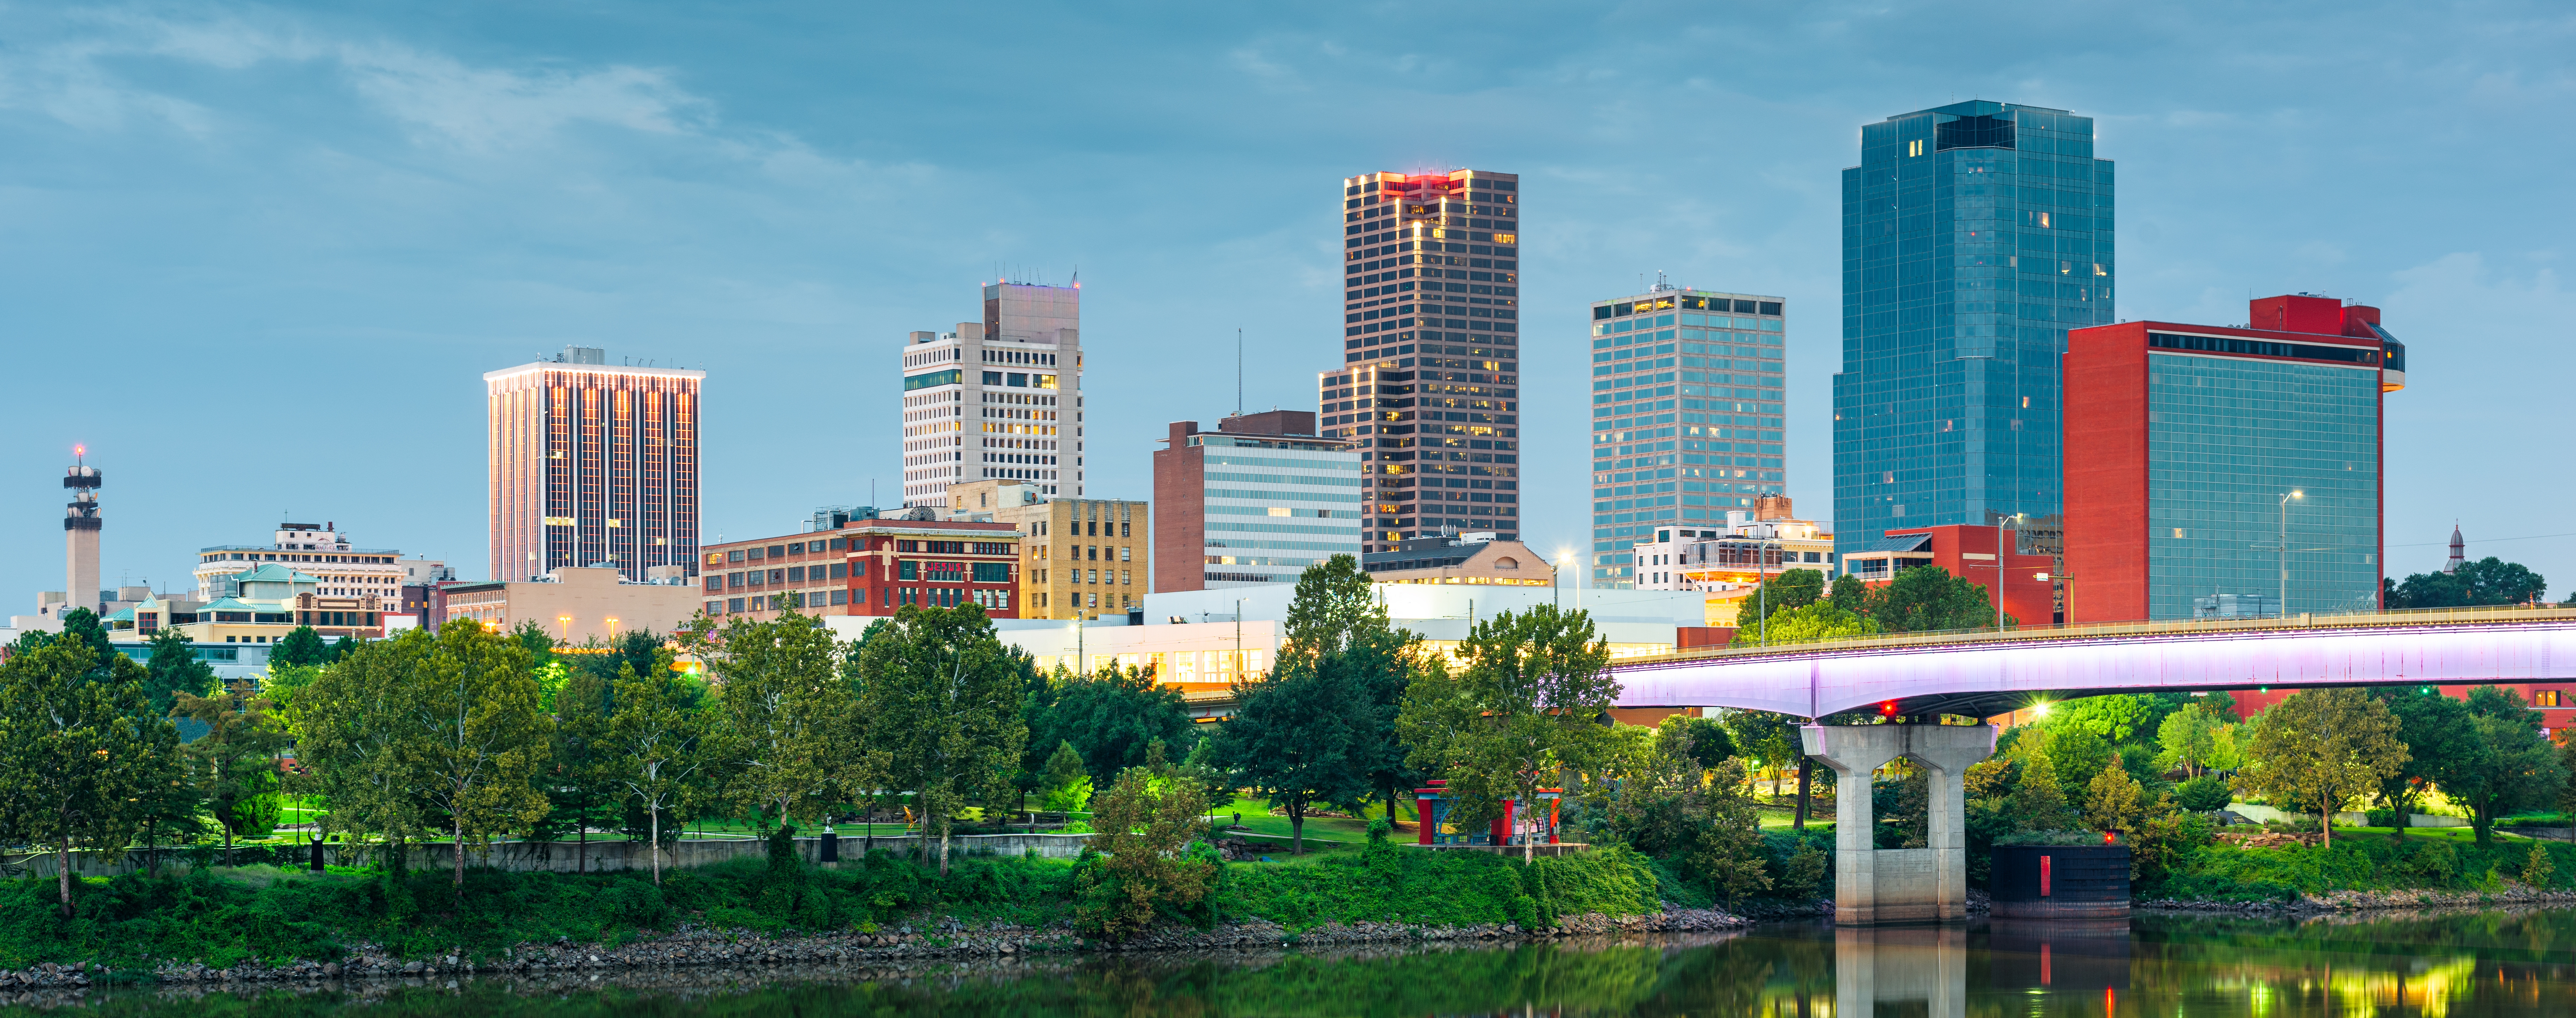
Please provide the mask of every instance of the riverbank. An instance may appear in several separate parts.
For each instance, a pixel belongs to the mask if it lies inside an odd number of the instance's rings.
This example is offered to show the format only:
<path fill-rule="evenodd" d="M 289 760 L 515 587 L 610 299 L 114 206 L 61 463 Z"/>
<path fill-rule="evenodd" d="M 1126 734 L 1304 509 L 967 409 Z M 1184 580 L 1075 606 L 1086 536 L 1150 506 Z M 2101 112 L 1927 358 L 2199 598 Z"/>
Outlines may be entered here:
<path fill-rule="evenodd" d="M 1558 941 L 1653 933 L 1715 933 L 1751 927 L 1755 920 L 1714 909 L 1678 909 L 1642 915 L 1609 916 L 1596 913 L 1562 918 L 1553 927 L 1525 930 L 1513 923 L 1445 926 L 1384 922 L 1336 923 L 1300 930 L 1263 920 L 1221 924 L 1208 930 L 1168 924 L 1123 941 L 1085 938 L 1066 926 L 1040 930 L 1002 922 L 974 928 L 952 919 L 926 920 L 918 930 L 909 923 L 883 933 L 774 934 L 684 926 L 667 935 L 610 946 L 566 942 L 512 945 L 495 957 L 478 959 L 460 952 L 407 959 L 377 944 L 358 944 L 339 958 L 242 963 L 220 968 L 198 963 L 165 962 L 147 970 L 112 970 L 80 963 L 0 971 L 0 990 L 75 989 L 99 984 L 148 981 L 169 984 L 314 984 L 328 981 L 515 977 L 711 967 L 882 966 L 1092 954 L 1222 952 L 1329 946 Z"/>
<path fill-rule="evenodd" d="M 2278 914 L 2291 915 L 2338 912 L 2440 909 L 2478 909 L 2504 907 L 2553 907 L 2576 906 L 2576 891 L 2513 886 L 2494 891 L 2450 891 L 2423 889 L 2369 890 L 2348 889 L 2301 895 L 2289 901 L 2241 901 L 2169 898 L 2138 901 L 2135 909 L 2176 913 Z"/>

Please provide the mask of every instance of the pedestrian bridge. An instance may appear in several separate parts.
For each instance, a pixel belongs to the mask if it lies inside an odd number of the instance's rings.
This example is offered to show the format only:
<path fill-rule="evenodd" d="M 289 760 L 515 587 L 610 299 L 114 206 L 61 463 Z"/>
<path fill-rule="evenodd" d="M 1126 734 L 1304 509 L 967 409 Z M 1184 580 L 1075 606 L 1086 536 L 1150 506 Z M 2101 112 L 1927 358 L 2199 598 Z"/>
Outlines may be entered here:
<path fill-rule="evenodd" d="M 1945 714 L 1985 717 L 2064 697 L 2104 694 L 2412 684 L 2439 685 L 2542 682 L 2576 677 L 2576 609 L 2504 607 L 2293 616 L 2281 619 L 2136 623 L 1886 636 L 1768 648 L 1730 648 L 1620 661 L 1613 667 L 1622 687 L 1620 707 L 1721 707 L 1761 710 L 1812 718 L 1861 709 L 1906 716 Z"/>

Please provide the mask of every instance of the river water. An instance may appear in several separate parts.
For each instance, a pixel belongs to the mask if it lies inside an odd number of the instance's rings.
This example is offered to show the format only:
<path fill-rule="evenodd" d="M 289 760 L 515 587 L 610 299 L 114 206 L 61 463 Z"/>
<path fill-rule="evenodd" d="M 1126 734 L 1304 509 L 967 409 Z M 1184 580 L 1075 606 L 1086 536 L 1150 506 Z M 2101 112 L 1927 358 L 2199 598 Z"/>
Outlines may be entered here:
<path fill-rule="evenodd" d="M 2489 1016 L 2576 1015 L 2576 910 L 2539 910 L 2281 920 L 2156 916 L 2106 924 L 1981 921 L 1965 927 L 1838 930 L 1820 923 L 1774 923 L 1737 934 L 1522 945 L 1289 951 L 1199 956 L 1131 956 L 902 967 L 715 970 L 371 983 L 231 992 L 173 988 L 96 990 L 80 998 L 21 998 L 0 1014 L 384 1016 L 388 1018 L 641 1018 L 688 1015 L 798 1016 L 993 1015 L 1119 1018 L 1246 1016 L 1617 1015 L 1831 1018 L 1838 1016 Z"/>

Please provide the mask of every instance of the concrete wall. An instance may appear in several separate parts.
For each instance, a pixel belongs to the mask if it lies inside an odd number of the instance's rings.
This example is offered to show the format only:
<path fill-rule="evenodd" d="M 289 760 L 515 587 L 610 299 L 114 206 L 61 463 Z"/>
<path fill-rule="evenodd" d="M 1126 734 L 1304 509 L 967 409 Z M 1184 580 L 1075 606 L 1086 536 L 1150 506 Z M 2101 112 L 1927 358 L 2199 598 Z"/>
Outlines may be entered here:
<path fill-rule="evenodd" d="M 484 850 L 468 850 L 467 865 L 512 871 L 649 870 L 653 863 L 641 842 L 599 840 L 585 846 L 577 842 L 499 842 Z M 1010 834 L 951 837 L 951 858 L 981 855 L 1016 856 L 1031 852 L 1042 858 L 1074 858 L 1091 838 L 1086 834 Z M 739 858 L 766 858 L 766 842 L 757 838 L 684 840 L 676 843 L 663 860 L 664 869 L 704 866 Z M 71 852 L 74 874 L 86 877 L 105 877 L 146 870 L 157 853 L 163 871 L 188 869 L 194 850 L 163 848 L 149 853 L 136 849 L 111 862 L 94 852 Z M 11 853 L 0 856 L 0 876 L 51 877 L 57 872 L 54 854 Z M 443 869 L 454 865 L 450 845 L 413 845 L 408 862 L 413 869 Z M 916 850 L 919 836 L 880 837 L 873 839 L 873 847 L 902 855 Z M 856 861 L 871 842 L 852 835 L 838 839 L 842 861 Z M 325 854 L 333 866 L 370 861 L 334 845 Z M 799 852 L 809 863 L 819 861 L 820 838 L 797 838 Z M 299 849 L 293 859 L 299 866 L 308 857 Z M 937 839 L 930 839 L 927 851 L 937 853 Z M 266 860 L 266 852 L 240 860 Z"/>

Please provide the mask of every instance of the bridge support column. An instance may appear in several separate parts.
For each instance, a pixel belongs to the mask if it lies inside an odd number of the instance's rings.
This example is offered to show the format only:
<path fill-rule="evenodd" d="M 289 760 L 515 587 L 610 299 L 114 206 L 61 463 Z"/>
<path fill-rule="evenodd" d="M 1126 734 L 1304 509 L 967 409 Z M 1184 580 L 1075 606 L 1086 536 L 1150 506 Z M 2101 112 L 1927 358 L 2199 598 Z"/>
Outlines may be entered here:
<path fill-rule="evenodd" d="M 1802 727 L 1802 750 L 1837 773 L 1836 924 L 1862 926 L 1889 923 L 1956 921 L 1965 919 L 1964 771 L 1992 753 L 1995 733 L 1992 726 L 1882 725 Z M 1926 769 L 1930 787 L 1928 837 L 1925 849 L 1875 849 L 1876 818 L 1870 795 L 1870 773 L 1897 758 L 1910 758 Z"/>

